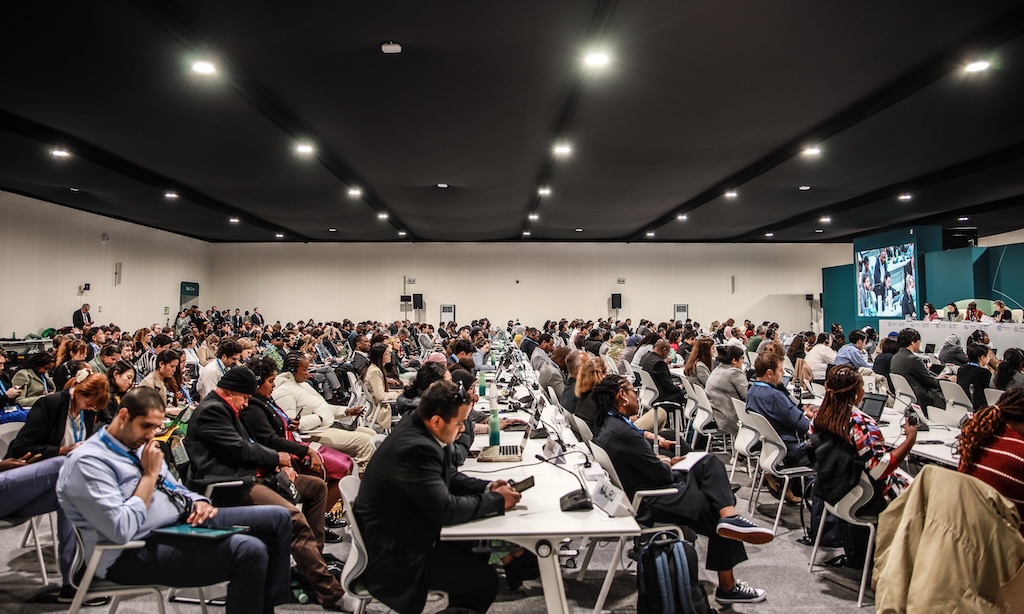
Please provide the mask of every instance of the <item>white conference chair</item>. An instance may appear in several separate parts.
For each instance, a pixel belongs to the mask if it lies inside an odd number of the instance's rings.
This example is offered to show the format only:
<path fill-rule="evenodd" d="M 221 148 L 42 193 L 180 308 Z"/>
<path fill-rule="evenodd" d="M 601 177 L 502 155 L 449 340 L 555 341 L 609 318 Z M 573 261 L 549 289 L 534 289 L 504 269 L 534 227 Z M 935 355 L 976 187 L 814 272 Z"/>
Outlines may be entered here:
<path fill-rule="evenodd" d="M 39 526 L 39 519 L 44 516 L 49 517 L 50 531 L 52 539 L 54 556 L 59 567 L 59 559 L 58 544 L 53 515 L 47 514 L 26 518 L 0 518 L 0 529 L 17 527 L 27 523 L 20 547 L 29 547 L 29 539 L 33 540 L 31 545 L 35 548 L 40 568 L 41 578 L 44 585 L 50 584 L 41 544 Z M 5 457 L 9 448 L 25 423 L 21 422 L 13 422 L 0 425 L 0 458 Z"/>
<path fill-rule="evenodd" d="M 787 453 L 787 446 L 767 419 L 762 415 L 755 412 L 747 411 L 745 416 L 747 421 L 745 425 L 758 432 L 762 446 L 759 458 L 760 478 L 751 498 L 750 509 L 756 511 L 760 493 L 765 481 L 767 473 L 783 480 L 783 489 L 781 494 L 773 528 L 773 535 L 777 532 L 777 528 L 780 521 L 785 500 L 785 495 L 793 478 L 801 478 L 815 474 L 814 468 L 805 466 L 789 467 L 782 466 Z"/>
<path fill-rule="evenodd" d="M 744 423 L 746 412 L 746 407 L 744 402 L 737 399 L 732 399 L 734 408 L 739 419 L 738 432 L 733 442 L 733 454 L 729 480 L 733 480 L 740 453 L 744 455 L 747 465 L 746 472 L 749 477 L 753 473 L 752 460 L 758 457 L 760 452 L 751 449 L 760 442 L 760 434 L 755 430 Z"/>
<path fill-rule="evenodd" d="M 723 441 L 723 451 L 728 452 L 729 440 L 729 434 L 714 425 L 714 416 L 711 404 L 703 387 L 695 385 L 690 387 L 694 393 L 696 406 L 691 423 L 694 435 L 691 446 L 695 444 L 698 434 L 707 437 L 705 451 L 711 452 L 713 449 L 712 442 L 714 438 L 721 437 Z"/>
<path fill-rule="evenodd" d="M 831 514 L 841 520 L 853 525 L 867 527 L 869 531 L 869 541 L 858 596 L 858 607 L 862 607 L 869 573 L 872 568 L 871 562 L 875 543 L 875 535 L 877 528 L 878 518 L 874 516 L 864 517 L 858 515 L 859 510 L 873 498 L 874 488 L 867 473 L 862 471 L 859 482 L 855 487 L 834 506 L 825 501 L 825 513 L 821 517 L 810 559 L 809 570 L 813 571 L 816 555 L 824 528 L 827 514 Z"/>
<path fill-rule="evenodd" d="M 904 408 L 912 404 L 917 404 L 918 400 L 914 391 L 906 377 L 900 374 L 890 373 L 890 379 L 892 382 L 896 399 L 904 404 Z"/>
<path fill-rule="evenodd" d="M 972 401 L 962 387 L 957 383 L 946 380 L 939 380 L 940 388 L 946 401 L 945 411 L 947 415 L 944 417 L 953 421 L 951 425 L 959 425 L 962 419 L 974 410 Z"/>
<path fill-rule="evenodd" d="M 376 451 L 379 447 L 384 441 L 388 436 L 385 434 L 377 434 L 371 437 L 371 443 Z"/>
<path fill-rule="evenodd" d="M 986 388 L 984 392 L 986 400 L 986 402 L 989 406 L 997 404 L 999 399 L 1005 391 L 995 388 Z"/>

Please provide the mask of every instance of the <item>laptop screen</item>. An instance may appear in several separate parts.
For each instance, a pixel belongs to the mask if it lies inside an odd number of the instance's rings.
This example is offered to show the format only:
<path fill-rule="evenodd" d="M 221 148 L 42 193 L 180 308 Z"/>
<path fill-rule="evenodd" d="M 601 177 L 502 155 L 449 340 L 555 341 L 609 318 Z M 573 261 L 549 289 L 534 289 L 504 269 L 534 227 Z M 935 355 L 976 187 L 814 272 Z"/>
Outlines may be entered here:
<path fill-rule="evenodd" d="M 884 394 L 866 393 L 862 402 L 860 409 L 862 412 L 872 417 L 873 420 L 878 421 L 880 418 L 888 397 Z"/>
<path fill-rule="evenodd" d="M 929 343 L 925 345 L 925 347 L 924 352 L 929 354 L 934 353 L 935 349 L 935 344 L 933 343 Z"/>

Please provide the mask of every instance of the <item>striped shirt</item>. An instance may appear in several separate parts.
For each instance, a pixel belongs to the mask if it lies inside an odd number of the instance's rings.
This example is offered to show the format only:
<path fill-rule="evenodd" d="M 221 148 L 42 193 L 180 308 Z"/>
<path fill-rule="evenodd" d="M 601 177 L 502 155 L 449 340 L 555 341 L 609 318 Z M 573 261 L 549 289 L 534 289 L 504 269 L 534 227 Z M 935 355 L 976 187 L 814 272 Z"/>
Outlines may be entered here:
<path fill-rule="evenodd" d="M 983 452 L 970 474 L 991 486 L 1016 505 L 1019 512 L 1024 519 L 1024 436 L 1007 426 L 990 445 L 983 447 Z M 1024 523 L 1021 528 L 1024 534 Z"/>

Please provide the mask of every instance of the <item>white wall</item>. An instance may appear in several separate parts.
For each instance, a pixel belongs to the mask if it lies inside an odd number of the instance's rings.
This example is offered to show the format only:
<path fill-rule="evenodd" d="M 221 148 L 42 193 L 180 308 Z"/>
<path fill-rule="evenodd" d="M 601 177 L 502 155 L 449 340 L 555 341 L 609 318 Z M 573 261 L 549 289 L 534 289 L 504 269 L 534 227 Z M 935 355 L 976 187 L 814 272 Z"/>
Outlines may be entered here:
<path fill-rule="evenodd" d="M 0 191 L 0 286 L 4 300 L 0 309 L 0 336 L 7 337 L 13 330 L 20 337 L 50 327 L 70 326 L 72 313 L 85 302 L 90 303 L 95 322 L 114 322 L 125 328 L 135 328 L 165 321 L 164 307 L 170 307 L 172 321 L 178 306 L 181 280 L 199 282 L 202 294 L 209 288 L 210 274 L 208 243 Z M 116 262 L 122 262 L 121 285 L 114 287 L 114 267 Z M 80 297 L 78 289 L 85 282 L 91 283 L 91 290 Z"/>
<path fill-rule="evenodd" d="M 398 304 L 404 274 L 418 280 L 403 293 L 423 293 L 427 308 L 421 316 L 424 321 L 438 322 L 440 303 L 455 303 L 459 323 L 485 316 L 498 323 L 516 317 L 525 323 L 540 324 L 546 319 L 582 317 L 594 319 L 611 315 L 608 298 L 613 293 L 623 293 L 622 317 L 669 320 L 674 303 L 689 303 L 691 317 L 706 325 L 713 320 L 729 318 L 778 321 L 785 331 L 808 327 L 812 316 L 805 295 L 821 293 L 821 268 L 853 262 L 851 244 L 559 244 L 526 242 L 481 244 L 212 244 L 212 292 L 204 296 L 220 307 L 260 308 L 268 320 L 294 321 L 300 318 L 396 319 L 402 317 Z M 731 276 L 736 278 L 735 295 L 731 289 Z M 618 277 L 626 278 L 625 286 L 615 283 Z"/>
<path fill-rule="evenodd" d="M 1024 243 L 1024 229 L 1017 230 L 985 237 L 979 237 L 978 242 L 978 247 L 990 247 L 1007 245 L 1020 243 Z"/>

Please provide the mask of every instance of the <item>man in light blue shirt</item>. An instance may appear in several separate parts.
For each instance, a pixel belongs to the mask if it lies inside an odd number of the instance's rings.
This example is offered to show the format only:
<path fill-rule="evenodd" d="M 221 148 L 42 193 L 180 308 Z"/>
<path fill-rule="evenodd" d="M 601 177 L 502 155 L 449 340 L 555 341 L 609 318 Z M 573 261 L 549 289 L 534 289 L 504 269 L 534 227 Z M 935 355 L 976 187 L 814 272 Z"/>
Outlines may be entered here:
<path fill-rule="evenodd" d="M 849 342 L 841 347 L 838 352 L 834 361 L 834 365 L 850 365 L 856 368 L 871 368 L 866 360 L 863 353 L 863 349 L 866 343 L 866 334 L 859 330 L 854 330 L 849 337 Z"/>
<path fill-rule="evenodd" d="M 66 461 L 56 484 L 58 500 L 82 536 L 84 560 L 89 560 L 97 543 L 125 543 L 135 540 L 146 540 L 143 548 L 105 552 L 95 575 L 125 585 L 154 584 L 179 587 L 208 585 L 228 581 L 226 612 L 239 614 L 268 611 L 288 601 L 291 524 L 287 511 L 277 506 L 250 506 L 222 509 L 214 508 L 206 498 L 185 488 L 170 475 L 159 445 L 151 440 L 164 421 L 165 408 L 163 396 L 152 388 L 137 388 L 126 394 L 112 423 L 84 442 Z M 154 534 L 155 529 L 182 523 L 212 527 L 247 526 L 247 533 L 212 539 Z"/>

